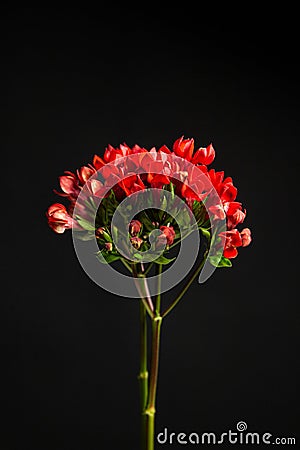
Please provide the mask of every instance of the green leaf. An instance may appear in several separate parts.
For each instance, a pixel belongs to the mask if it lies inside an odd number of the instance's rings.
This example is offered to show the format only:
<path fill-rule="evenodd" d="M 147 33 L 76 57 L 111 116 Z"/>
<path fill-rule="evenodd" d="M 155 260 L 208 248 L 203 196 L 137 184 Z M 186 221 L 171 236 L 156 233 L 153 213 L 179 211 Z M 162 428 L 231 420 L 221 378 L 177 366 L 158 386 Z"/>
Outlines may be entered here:
<path fill-rule="evenodd" d="M 164 193 L 161 199 L 160 209 L 158 214 L 159 220 L 159 221 L 163 221 L 162 220 L 164 216 L 167 205 L 167 199 Z M 163 189 L 162 192 L 163 194 Z"/>
<path fill-rule="evenodd" d="M 138 260 L 143 260 L 143 255 L 140 255 L 142 254 L 137 252 L 133 254 L 134 258 L 136 258 Z"/>
<path fill-rule="evenodd" d="M 231 261 L 223 256 L 220 257 L 220 255 L 214 255 L 209 258 L 209 262 L 215 267 L 219 267 L 217 268 L 224 267 L 231 267 L 232 265 Z"/>
<path fill-rule="evenodd" d="M 104 264 L 109 264 L 115 261 L 120 259 L 121 257 L 121 256 L 116 254 L 110 253 L 101 252 L 102 258 L 100 256 L 99 258 L 100 251 L 97 256 L 99 261 Z M 104 261 L 103 261 L 103 257 L 106 260 Z"/>
<path fill-rule="evenodd" d="M 95 231 L 95 226 L 85 219 L 82 218 L 78 216 L 77 215 L 76 219 L 81 227 L 85 229 L 86 230 L 91 231 Z"/>
<path fill-rule="evenodd" d="M 145 228 L 146 230 L 151 231 L 156 227 L 153 224 L 146 211 L 144 211 L 139 214 L 139 219 L 142 224 Z"/>
<path fill-rule="evenodd" d="M 154 262 L 157 264 L 165 265 L 168 264 L 176 259 L 176 257 L 170 259 L 165 257 L 162 254 L 161 256 L 157 258 Z"/>
<path fill-rule="evenodd" d="M 174 189 L 174 185 L 172 182 L 169 184 L 171 195 L 172 200 L 174 200 L 175 194 Z"/>
<path fill-rule="evenodd" d="M 205 238 L 208 242 L 209 243 L 211 239 L 211 234 L 209 230 L 205 228 L 200 227 L 199 229 L 201 233 Z"/>
<path fill-rule="evenodd" d="M 223 255 L 221 259 L 219 262 L 218 267 L 232 267 L 232 264 L 230 260 L 231 259 L 225 258 Z"/>
<path fill-rule="evenodd" d="M 80 231 L 76 231 L 76 238 L 82 241 L 87 241 L 91 240 L 95 238 L 95 234 L 90 232 Z"/>

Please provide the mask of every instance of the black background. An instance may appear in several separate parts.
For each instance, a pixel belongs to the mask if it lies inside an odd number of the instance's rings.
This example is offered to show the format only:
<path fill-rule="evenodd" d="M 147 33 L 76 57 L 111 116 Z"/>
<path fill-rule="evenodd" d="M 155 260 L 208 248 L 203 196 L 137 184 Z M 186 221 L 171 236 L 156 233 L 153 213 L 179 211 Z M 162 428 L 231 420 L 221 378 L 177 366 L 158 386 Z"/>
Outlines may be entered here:
<path fill-rule="evenodd" d="M 180 136 L 194 137 L 197 147 L 213 143 L 217 153 L 213 166 L 231 176 L 239 190 L 238 198 L 248 210 L 245 225 L 251 228 L 254 240 L 251 246 L 241 250 L 231 269 L 220 269 L 203 285 L 194 284 L 184 299 L 163 324 L 158 400 L 157 430 L 218 433 L 235 428 L 237 422 L 244 419 L 250 431 L 273 433 L 274 438 L 299 434 L 299 358 L 298 237 L 299 67 L 295 34 L 288 26 L 288 20 L 274 23 L 268 30 L 264 21 L 251 23 L 248 29 L 213 25 L 207 20 L 193 25 L 178 12 L 176 19 L 156 16 L 149 22 L 147 12 L 121 10 L 101 11 L 16 8 L 5 10 L 1 20 L 4 36 L 2 53 L 4 148 L 2 155 L 3 210 L 2 255 L 3 292 L 1 303 L 3 310 L 1 353 L 1 450 L 50 450 L 139 449 L 138 387 L 136 377 L 138 370 L 138 305 L 134 300 L 117 297 L 100 289 L 83 272 L 74 254 L 70 233 L 55 235 L 47 226 L 45 212 L 48 206 L 58 200 L 53 191 L 63 170 L 73 170 L 91 161 L 94 153 L 102 154 L 108 142 L 117 147 L 122 141 L 147 147 L 169 145 Z"/>

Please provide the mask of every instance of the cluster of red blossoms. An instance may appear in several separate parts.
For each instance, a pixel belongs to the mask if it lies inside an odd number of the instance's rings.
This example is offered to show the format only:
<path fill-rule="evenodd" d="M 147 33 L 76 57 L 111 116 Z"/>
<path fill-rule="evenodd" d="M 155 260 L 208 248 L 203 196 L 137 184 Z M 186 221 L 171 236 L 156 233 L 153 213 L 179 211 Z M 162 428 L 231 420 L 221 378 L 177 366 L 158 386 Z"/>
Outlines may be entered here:
<path fill-rule="evenodd" d="M 105 181 L 113 182 L 113 190 L 118 201 L 135 192 L 149 188 L 162 188 L 170 183 L 174 183 L 176 195 L 180 196 L 189 206 L 195 201 L 201 202 L 202 198 L 183 181 L 178 181 L 183 174 L 179 167 L 165 163 L 164 155 L 172 153 L 195 166 L 205 175 L 213 186 L 221 201 L 221 204 L 208 206 L 210 213 L 214 219 L 226 220 L 227 230 L 219 234 L 224 243 L 224 250 L 223 254 L 225 258 L 235 258 L 238 253 L 237 248 L 249 245 L 251 241 L 251 234 L 249 228 L 244 228 L 241 232 L 235 227 L 244 221 L 247 212 L 242 208 L 241 203 L 236 201 L 237 189 L 233 184 L 232 178 L 228 177 L 224 178 L 224 172 L 206 168 L 214 161 L 215 151 L 211 144 L 206 147 L 201 147 L 194 152 L 194 140 L 181 137 L 174 142 L 173 152 L 165 145 L 157 150 L 153 147 L 150 151 L 137 145 L 131 148 L 125 143 L 116 148 L 110 145 L 106 148 L 103 159 L 97 155 L 94 156 L 92 164 L 82 167 L 74 173 L 69 171 L 59 178 L 60 185 L 62 192 L 55 192 L 59 195 L 68 199 L 70 203 L 68 209 L 60 203 L 56 203 L 50 206 L 47 212 L 49 226 L 57 233 L 63 233 L 65 229 L 80 228 L 79 224 L 72 217 L 75 202 L 82 188 L 97 171 L 101 169 L 102 180 L 93 177 L 88 188 L 92 196 L 104 198 L 105 194 Z M 116 164 L 120 158 L 136 154 L 140 155 L 139 162 L 143 173 L 136 171 L 134 167 L 130 167 L 130 160 L 127 166 L 123 166 Z M 175 234 L 173 227 L 161 226 L 161 231 L 166 237 L 169 245 L 173 242 Z M 132 236 L 138 241 L 138 236 Z M 179 172 L 180 176 L 173 177 Z"/>

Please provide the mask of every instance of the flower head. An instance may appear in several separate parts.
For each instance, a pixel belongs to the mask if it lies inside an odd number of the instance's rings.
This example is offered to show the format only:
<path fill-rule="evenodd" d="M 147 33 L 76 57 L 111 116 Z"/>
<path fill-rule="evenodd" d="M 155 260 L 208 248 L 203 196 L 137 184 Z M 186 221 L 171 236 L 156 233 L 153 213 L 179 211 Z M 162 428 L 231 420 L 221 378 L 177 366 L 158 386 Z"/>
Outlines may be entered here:
<path fill-rule="evenodd" d="M 124 143 L 117 147 L 107 146 L 102 157 L 94 155 L 92 163 L 83 166 L 74 172 L 66 171 L 59 179 L 61 191 L 56 193 L 70 202 L 68 208 L 57 202 L 46 211 L 49 225 L 57 234 L 71 228 L 93 230 L 98 242 L 106 252 L 113 252 L 114 259 L 118 254 L 117 249 L 111 245 L 111 237 L 107 232 L 110 228 L 114 211 L 125 198 L 133 194 L 152 189 L 171 192 L 175 198 L 179 197 L 195 216 L 200 230 L 204 230 L 207 236 L 212 233 L 211 225 L 220 221 L 226 222 L 226 230 L 218 233 L 224 246 L 223 257 L 234 258 L 239 254 L 237 248 L 249 245 L 251 241 L 251 232 L 247 227 L 240 231 L 236 227 L 245 221 L 246 211 L 240 202 L 236 201 L 237 191 L 232 179 L 223 172 L 207 167 L 215 160 L 215 151 L 212 144 L 195 150 L 194 139 L 182 136 L 175 141 L 171 150 L 164 144 L 158 150 L 154 147 L 148 150 L 138 145 L 131 147 Z M 157 240 L 166 240 L 166 251 L 175 242 L 182 238 L 175 220 L 168 213 L 160 214 L 148 204 L 151 211 L 151 221 L 145 212 L 129 222 L 128 231 L 131 244 L 138 249 L 143 243 L 143 249 L 149 245 L 148 237 L 153 228 L 159 228 L 162 237 Z M 89 225 L 90 210 L 97 199 L 103 200 L 95 219 Z M 75 203 L 81 217 L 71 217 Z M 81 201 L 77 200 L 80 195 Z M 155 196 L 159 197 L 156 191 Z"/>

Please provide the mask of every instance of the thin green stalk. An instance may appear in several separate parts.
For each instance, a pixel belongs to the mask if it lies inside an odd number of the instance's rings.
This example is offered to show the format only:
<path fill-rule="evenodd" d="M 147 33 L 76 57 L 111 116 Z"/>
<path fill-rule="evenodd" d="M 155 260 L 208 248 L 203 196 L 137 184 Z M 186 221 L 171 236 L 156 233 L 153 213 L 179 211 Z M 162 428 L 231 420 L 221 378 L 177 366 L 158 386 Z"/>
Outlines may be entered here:
<path fill-rule="evenodd" d="M 152 319 L 154 316 L 153 309 L 154 311 L 154 309 L 147 282 L 146 278 L 144 274 L 138 273 L 137 269 L 136 264 L 133 264 L 132 267 L 133 279 L 141 299 L 142 300 L 144 304 L 146 309 Z"/>
<path fill-rule="evenodd" d="M 132 268 L 129 263 L 126 263 L 128 262 L 124 260 L 126 259 L 121 258 L 121 261 L 126 268 L 127 268 L 130 273 L 133 273 Z"/>
<path fill-rule="evenodd" d="M 152 261 L 150 264 L 149 262 L 147 269 L 143 272 L 145 277 L 150 271 L 154 263 Z"/>
<path fill-rule="evenodd" d="M 146 450 L 154 450 L 155 432 L 156 397 L 158 377 L 159 360 L 160 338 L 162 319 L 160 314 L 161 300 L 161 289 L 162 265 L 157 265 L 156 272 L 158 277 L 157 292 L 155 303 L 155 315 L 152 321 L 152 338 L 151 361 L 151 366 L 149 388 L 149 394 L 147 406 L 145 411 L 146 421 Z"/>
<path fill-rule="evenodd" d="M 161 297 L 161 290 L 162 274 L 163 268 L 162 264 L 157 264 L 156 273 L 157 277 L 157 293 L 155 303 L 155 311 L 156 315 L 160 315 Z"/>
<path fill-rule="evenodd" d="M 163 312 L 162 317 L 163 318 L 173 310 L 173 309 L 178 303 L 187 291 L 193 282 L 199 274 L 204 264 L 206 259 L 204 257 L 202 261 L 199 265 L 188 281 L 185 285 L 182 290 L 178 295 L 171 305 Z"/>
<path fill-rule="evenodd" d="M 160 337 L 161 326 L 162 322 L 162 318 L 160 315 L 156 315 L 156 317 L 152 321 L 152 354 L 151 367 L 150 378 L 149 395 L 147 407 L 145 411 L 146 419 L 146 431 L 147 435 L 146 444 L 146 450 L 154 450 L 155 430 L 155 422 L 156 402 L 156 398 L 158 375 L 159 359 Z"/>
<path fill-rule="evenodd" d="M 148 381 L 147 358 L 147 315 L 145 307 L 142 301 L 140 301 L 140 370 L 138 378 L 139 379 L 140 389 L 141 413 L 141 432 L 142 448 L 145 449 L 146 433 L 146 417 L 144 413 L 145 409 L 147 405 L 148 393 Z"/>

